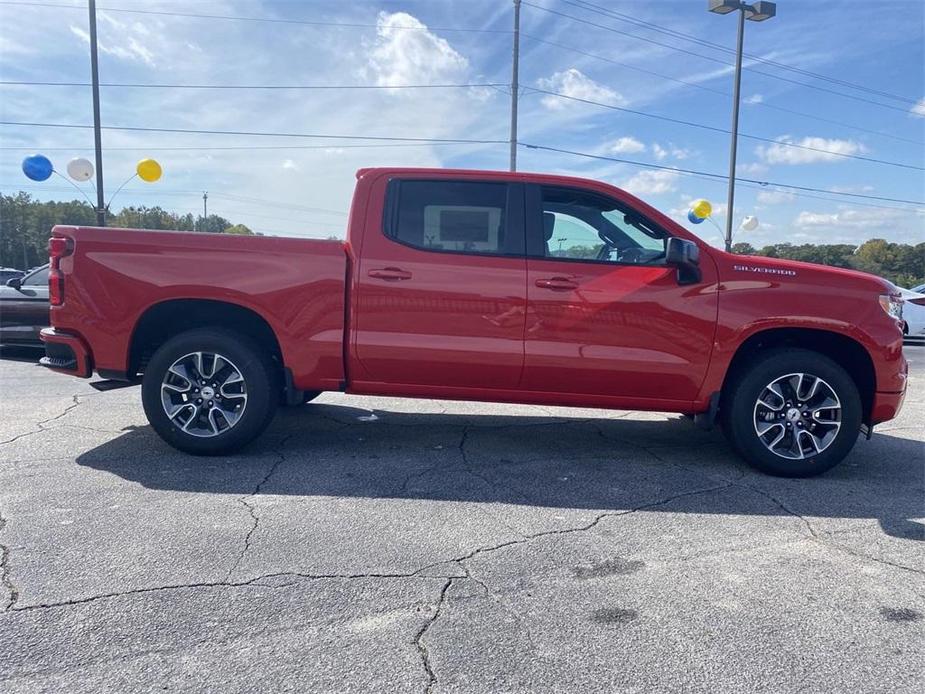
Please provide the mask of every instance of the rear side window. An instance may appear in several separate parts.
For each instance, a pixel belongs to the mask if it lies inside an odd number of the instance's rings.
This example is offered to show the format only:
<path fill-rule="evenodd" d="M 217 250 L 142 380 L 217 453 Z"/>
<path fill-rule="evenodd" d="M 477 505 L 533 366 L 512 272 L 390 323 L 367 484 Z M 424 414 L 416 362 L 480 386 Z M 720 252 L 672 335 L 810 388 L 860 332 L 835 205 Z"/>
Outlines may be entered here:
<path fill-rule="evenodd" d="M 424 250 L 473 254 L 516 255 L 522 253 L 522 240 L 510 232 L 511 227 L 508 217 L 509 185 L 504 183 L 457 181 L 432 181 L 394 180 L 390 182 L 386 218 L 386 234 L 398 242 Z"/>

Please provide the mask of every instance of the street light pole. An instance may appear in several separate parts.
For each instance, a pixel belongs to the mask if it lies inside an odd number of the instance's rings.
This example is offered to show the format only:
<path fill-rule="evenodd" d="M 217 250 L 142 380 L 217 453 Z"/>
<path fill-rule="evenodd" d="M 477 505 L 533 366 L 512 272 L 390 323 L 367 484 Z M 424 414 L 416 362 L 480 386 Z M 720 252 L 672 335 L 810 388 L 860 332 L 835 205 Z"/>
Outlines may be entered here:
<path fill-rule="evenodd" d="M 740 7 L 738 19 L 737 42 L 733 100 L 728 188 L 725 239 L 725 252 L 731 252 L 732 244 L 732 234 L 735 186 L 738 130 L 740 99 L 741 69 L 742 61 L 745 15 L 745 9 Z"/>
<path fill-rule="evenodd" d="M 726 14 L 738 11 L 737 41 L 734 83 L 731 137 L 725 235 L 725 250 L 730 253 L 732 246 L 732 229 L 734 217 L 734 202 L 738 129 L 740 102 L 740 92 L 745 20 L 760 22 L 776 16 L 776 3 L 762 0 L 749 4 L 736 0 L 708 0 L 708 9 L 715 14 Z"/>
<path fill-rule="evenodd" d="M 521 0 L 513 0 L 514 10 L 513 46 L 512 67 L 511 100 L 510 147 L 510 171 L 516 171 L 517 147 L 517 139 L 519 83 L 519 49 L 520 27 L 520 14 Z"/>
<path fill-rule="evenodd" d="M 100 108 L 99 91 L 98 54 L 96 14 L 96 0 L 89 0 L 89 19 L 92 84 L 92 92 L 94 119 L 97 207 L 96 212 L 98 226 L 106 226 L 106 209 L 104 193 L 102 157 Z"/>

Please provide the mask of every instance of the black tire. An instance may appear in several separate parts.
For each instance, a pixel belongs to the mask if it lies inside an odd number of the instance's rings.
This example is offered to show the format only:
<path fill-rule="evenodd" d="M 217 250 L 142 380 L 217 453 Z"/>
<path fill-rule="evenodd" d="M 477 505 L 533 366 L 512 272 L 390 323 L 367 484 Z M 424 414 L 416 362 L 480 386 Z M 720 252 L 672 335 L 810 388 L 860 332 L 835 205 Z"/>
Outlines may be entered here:
<path fill-rule="evenodd" d="M 826 356 L 810 350 L 795 348 L 780 348 L 758 353 L 748 367 L 733 375 L 722 396 L 720 415 L 724 431 L 734 449 L 752 466 L 768 474 L 784 477 L 804 478 L 821 474 L 841 462 L 856 443 L 862 419 L 862 404 L 856 383 L 842 367 Z M 800 398 L 790 398 L 794 407 L 788 407 L 787 403 L 775 400 L 772 405 L 780 405 L 780 414 L 775 415 L 776 410 L 759 405 L 759 398 L 770 395 L 767 386 L 791 374 L 803 374 L 821 379 L 834 393 L 840 405 L 840 424 L 837 428 L 825 421 L 802 416 L 797 412 L 795 421 L 789 421 L 788 412 L 804 409 Z M 772 442 L 780 432 L 785 436 L 778 449 L 790 448 L 785 453 L 797 452 L 803 458 L 787 458 L 771 450 L 765 442 Z M 816 432 L 835 431 L 834 435 L 827 443 L 809 432 L 810 425 Z M 768 417 L 774 429 L 769 431 L 763 440 L 759 435 L 759 428 L 767 425 L 763 417 Z M 835 417 L 833 408 L 826 408 L 826 416 Z M 805 394 L 813 385 L 813 381 L 806 381 Z M 783 424 L 770 419 L 773 415 L 781 418 Z M 806 411 L 814 408 L 807 404 Z"/>
<path fill-rule="evenodd" d="M 145 368 L 142 383 L 142 402 L 148 421 L 161 438 L 176 449 L 196 455 L 217 455 L 233 452 L 243 447 L 263 432 L 274 416 L 279 401 L 280 383 L 278 371 L 269 355 L 247 336 L 221 328 L 202 328 L 185 332 L 170 339 L 157 350 Z M 243 386 L 237 387 L 247 394 L 239 417 L 233 424 L 213 435 L 196 436 L 185 431 L 169 417 L 162 401 L 162 385 L 170 367 L 185 356 L 200 352 L 218 354 L 231 363 L 243 379 Z M 219 421 L 227 425 L 229 419 L 217 416 Z M 221 394 L 215 400 L 221 400 Z"/>

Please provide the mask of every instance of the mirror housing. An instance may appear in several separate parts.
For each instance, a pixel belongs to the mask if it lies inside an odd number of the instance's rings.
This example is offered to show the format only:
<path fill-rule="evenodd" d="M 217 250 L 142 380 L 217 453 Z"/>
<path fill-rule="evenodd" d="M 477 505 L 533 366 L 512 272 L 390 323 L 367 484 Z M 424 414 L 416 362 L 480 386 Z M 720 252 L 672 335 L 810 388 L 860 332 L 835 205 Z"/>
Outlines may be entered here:
<path fill-rule="evenodd" d="M 17 291 L 21 289 L 22 283 L 22 277 L 15 277 L 7 280 L 6 285 L 12 288 L 17 290 Z"/>
<path fill-rule="evenodd" d="M 677 280 L 679 285 L 693 284 L 701 281 L 702 276 L 699 266 L 699 246 L 691 241 L 675 237 L 667 239 L 665 254 L 667 264 L 677 266 Z"/>

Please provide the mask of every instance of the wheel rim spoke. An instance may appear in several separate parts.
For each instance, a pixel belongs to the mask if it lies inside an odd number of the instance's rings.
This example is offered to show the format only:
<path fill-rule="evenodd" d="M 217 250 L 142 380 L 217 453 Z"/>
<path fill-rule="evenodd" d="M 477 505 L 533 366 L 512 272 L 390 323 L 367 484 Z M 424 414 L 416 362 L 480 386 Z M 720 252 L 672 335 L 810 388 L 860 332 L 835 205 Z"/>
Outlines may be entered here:
<path fill-rule="evenodd" d="M 247 401 L 247 384 L 241 372 L 231 360 L 218 353 L 200 351 L 186 354 L 175 361 L 166 371 L 161 386 L 161 398 L 164 411 L 171 423 L 180 430 L 190 435 L 203 438 L 219 436 L 233 427 L 243 415 Z"/>
<path fill-rule="evenodd" d="M 767 384 L 760 392 L 755 403 L 753 416 L 754 430 L 762 445 L 777 456 L 792 460 L 800 460 L 820 454 L 828 448 L 835 439 L 841 427 L 842 407 L 836 392 L 825 380 L 814 374 L 799 372 L 784 375 Z"/>

